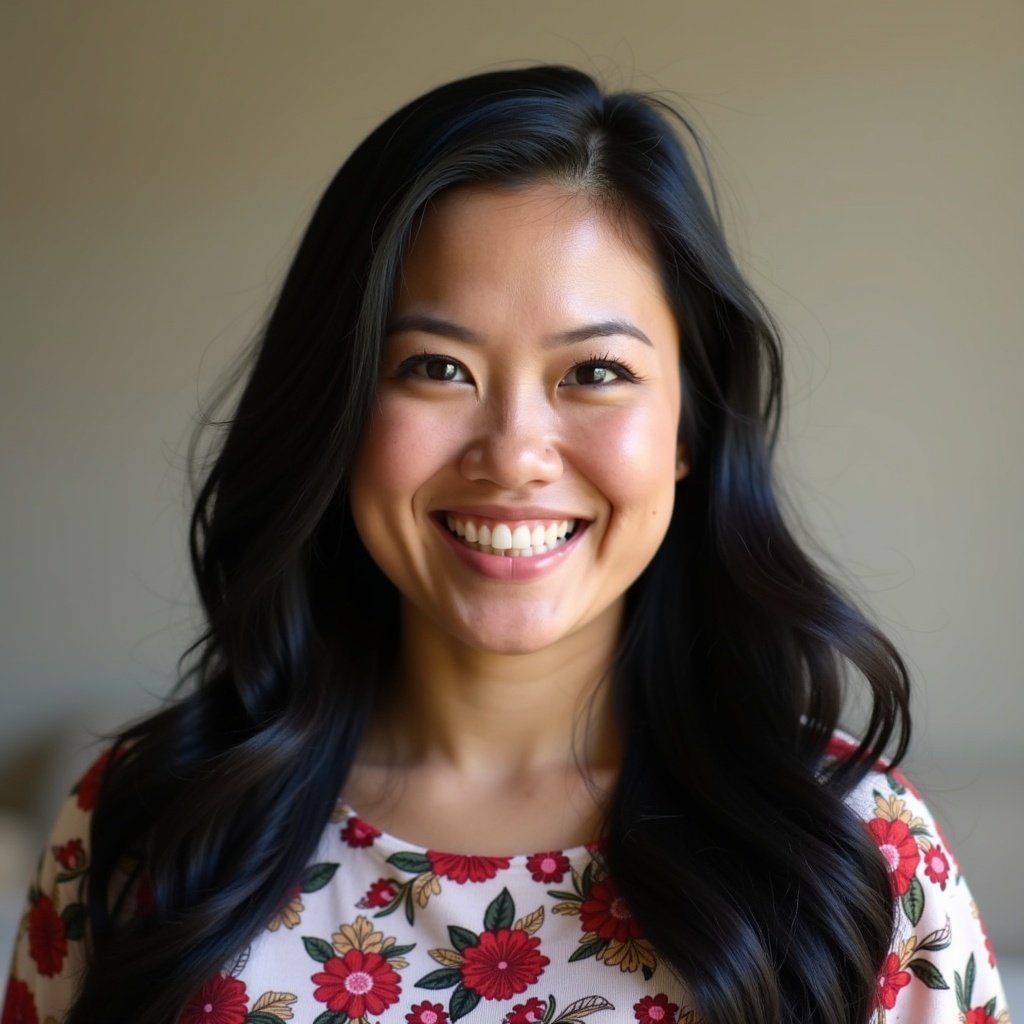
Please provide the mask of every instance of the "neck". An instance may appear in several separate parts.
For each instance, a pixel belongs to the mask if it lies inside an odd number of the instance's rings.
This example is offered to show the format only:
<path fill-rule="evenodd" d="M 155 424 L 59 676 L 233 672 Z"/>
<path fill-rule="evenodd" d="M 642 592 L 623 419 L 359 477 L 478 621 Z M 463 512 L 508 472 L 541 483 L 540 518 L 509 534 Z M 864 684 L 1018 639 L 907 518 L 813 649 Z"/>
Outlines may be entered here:
<path fill-rule="evenodd" d="M 619 740 L 611 703 L 610 668 L 621 625 L 622 609 L 617 604 L 597 619 L 545 650 L 520 654 L 497 654 L 467 647 L 436 628 L 414 608 L 403 608 L 402 656 L 392 698 L 380 712 L 365 749 L 369 760 L 405 768 L 430 767 L 494 782 L 561 770 L 575 764 L 588 772 L 614 769 L 619 760 Z"/>

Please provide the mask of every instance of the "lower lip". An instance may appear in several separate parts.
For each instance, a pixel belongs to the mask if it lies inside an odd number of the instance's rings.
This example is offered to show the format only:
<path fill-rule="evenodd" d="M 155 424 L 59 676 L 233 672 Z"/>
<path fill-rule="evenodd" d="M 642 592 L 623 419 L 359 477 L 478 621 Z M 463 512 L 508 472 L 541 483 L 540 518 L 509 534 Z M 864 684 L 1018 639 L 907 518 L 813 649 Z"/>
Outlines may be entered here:
<path fill-rule="evenodd" d="M 554 550 L 537 555 L 513 557 L 489 554 L 467 547 L 440 522 L 433 520 L 434 524 L 453 551 L 473 570 L 490 579 L 512 582 L 526 582 L 531 581 L 553 570 L 571 554 L 580 538 L 586 531 L 589 523 L 580 521 L 571 537 Z"/>

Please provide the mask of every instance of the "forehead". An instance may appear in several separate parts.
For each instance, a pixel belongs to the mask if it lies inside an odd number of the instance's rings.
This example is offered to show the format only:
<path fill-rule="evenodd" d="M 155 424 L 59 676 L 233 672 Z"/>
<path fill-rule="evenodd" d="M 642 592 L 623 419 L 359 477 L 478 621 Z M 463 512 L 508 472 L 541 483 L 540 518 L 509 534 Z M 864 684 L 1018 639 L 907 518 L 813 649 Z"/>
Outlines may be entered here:
<path fill-rule="evenodd" d="M 503 309 L 529 318 L 591 316 L 602 311 L 608 315 L 666 314 L 667 306 L 653 249 L 642 226 L 626 213 L 611 209 L 584 193 L 551 184 L 536 184 L 521 188 L 466 185 L 443 194 L 425 211 L 411 242 L 396 288 L 395 305 L 404 310 L 410 306 L 447 307 L 456 305 L 464 316 L 500 316 Z"/>

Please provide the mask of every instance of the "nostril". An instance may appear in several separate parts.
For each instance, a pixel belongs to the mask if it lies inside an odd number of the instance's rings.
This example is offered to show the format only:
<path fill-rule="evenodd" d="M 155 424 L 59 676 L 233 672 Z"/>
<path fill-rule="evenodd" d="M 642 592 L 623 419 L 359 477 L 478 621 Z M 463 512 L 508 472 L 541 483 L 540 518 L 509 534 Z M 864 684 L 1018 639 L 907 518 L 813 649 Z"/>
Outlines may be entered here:
<path fill-rule="evenodd" d="M 527 439 L 517 438 L 514 434 L 496 432 L 474 442 L 464 450 L 460 462 L 462 473 L 467 479 L 476 480 L 486 479 L 505 487 L 512 488 L 535 482 L 550 482 L 558 477 L 562 470 L 562 460 L 555 446 L 546 442 L 535 443 Z"/>

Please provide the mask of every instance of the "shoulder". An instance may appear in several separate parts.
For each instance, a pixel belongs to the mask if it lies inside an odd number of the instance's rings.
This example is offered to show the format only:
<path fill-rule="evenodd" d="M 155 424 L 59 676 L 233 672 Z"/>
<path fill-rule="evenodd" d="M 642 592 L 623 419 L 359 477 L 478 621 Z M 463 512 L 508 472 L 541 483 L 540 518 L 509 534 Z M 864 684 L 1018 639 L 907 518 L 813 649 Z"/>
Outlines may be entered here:
<path fill-rule="evenodd" d="M 1009 1017 L 996 967 L 996 959 L 974 899 L 940 825 L 921 794 L 904 773 L 878 761 L 847 795 L 845 803 L 863 823 L 889 869 L 896 924 L 892 946 L 879 976 L 877 1024 L 1008 1024 Z M 851 738 L 837 734 L 828 748 L 829 760 L 852 756 L 857 746 Z"/>
<path fill-rule="evenodd" d="M 112 758 L 110 748 L 101 753 L 74 786 L 61 807 L 39 859 L 37 870 L 29 885 L 27 899 L 17 933 L 2 1020 L 61 1020 L 72 1002 L 86 964 L 87 915 L 86 888 L 91 865 L 90 840 L 91 820 L 105 772 Z"/>

